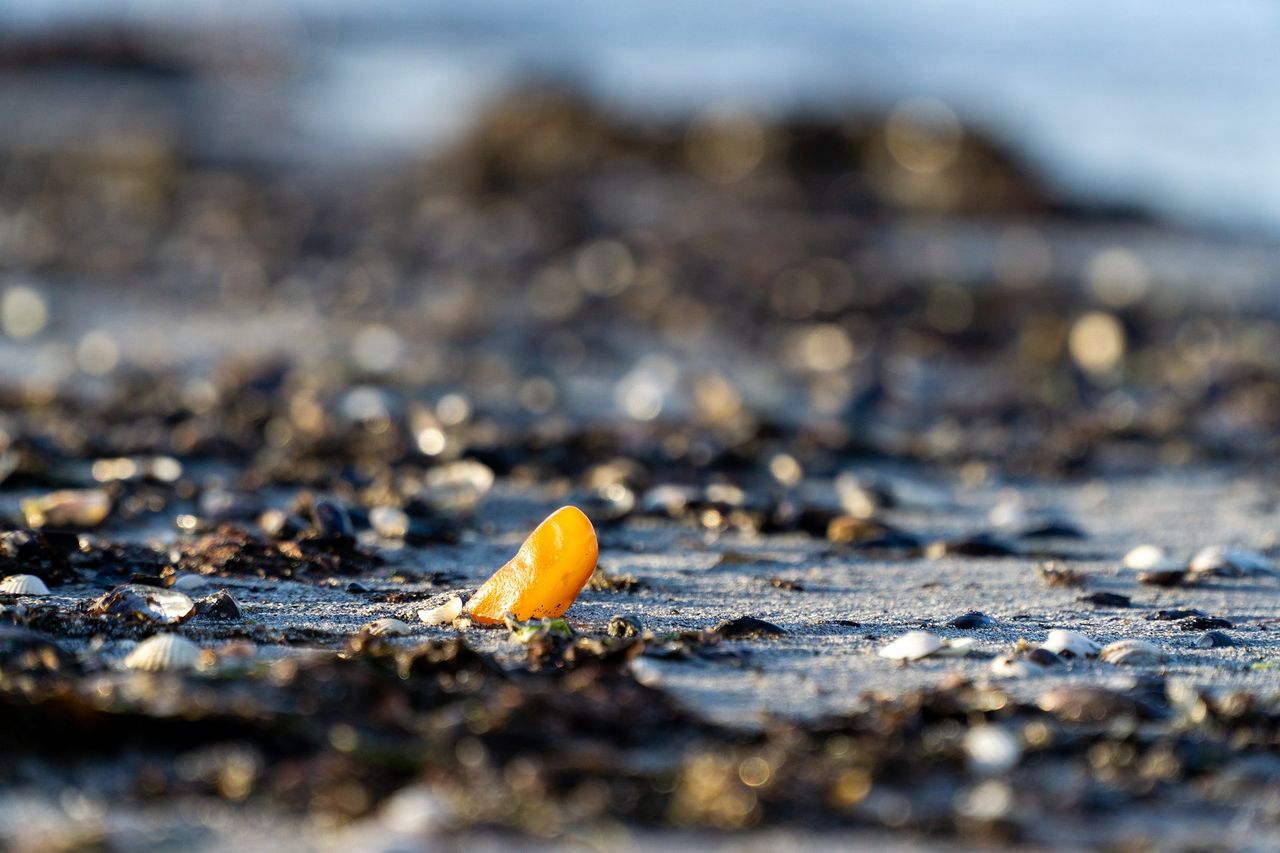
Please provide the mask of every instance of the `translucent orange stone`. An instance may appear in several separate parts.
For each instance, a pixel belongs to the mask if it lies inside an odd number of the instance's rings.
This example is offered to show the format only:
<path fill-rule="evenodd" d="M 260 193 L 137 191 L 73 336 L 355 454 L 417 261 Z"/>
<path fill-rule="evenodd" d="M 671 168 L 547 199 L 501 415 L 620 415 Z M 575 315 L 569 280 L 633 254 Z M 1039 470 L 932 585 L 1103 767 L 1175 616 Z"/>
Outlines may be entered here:
<path fill-rule="evenodd" d="M 567 506 L 554 512 L 538 526 L 523 543 L 516 555 L 483 584 L 467 604 L 466 613 L 473 621 L 483 624 L 500 624 L 507 613 L 519 620 L 559 617 L 571 606 L 595 569 L 598 556 L 598 542 L 590 521 L 577 507 Z"/>

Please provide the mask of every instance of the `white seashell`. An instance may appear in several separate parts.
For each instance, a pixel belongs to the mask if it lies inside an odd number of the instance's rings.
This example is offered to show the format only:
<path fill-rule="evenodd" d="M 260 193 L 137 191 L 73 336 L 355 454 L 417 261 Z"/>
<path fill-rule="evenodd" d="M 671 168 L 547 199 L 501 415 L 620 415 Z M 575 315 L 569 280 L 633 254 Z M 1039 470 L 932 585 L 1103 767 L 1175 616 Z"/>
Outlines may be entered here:
<path fill-rule="evenodd" d="M 1155 545 L 1146 544 L 1138 546 L 1127 552 L 1123 559 L 1123 565 L 1127 568 L 1140 571 L 1146 571 L 1157 570 L 1164 571 L 1181 568 L 1182 564 L 1173 558 L 1166 549 Z"/>
<path fill-rule="evenodd" d="M 452 624 L 462 613 L 463 605 L 461 597 L 456 595 L 450 597 L 442 604 L 436 607 L 423 609 L 418 611 L 418 616 L 426 624 L 436 626 Z"/>
<path fill-rule="evenodd" d="M 361 630 L 374 636 L 404 636 L 410 634 L 412 629 L 409 624 L 401 620 L 393 618 L 382 618 L 366 624 Z"/>
<path fill-rule="evenodd" d="M 35 596 L 48 595 L 50 591 L 45 584 L 39 577 L 32 575 L 19 574 L 6 577 L 0 583 L 0 592 L 10 594 Z"/>
<path fill-rule="evenodd" d="M 191 598 L 177 590 L 134 584 L 129 584 L 117 587 L 94 601 L 91 611 L 99 614 L 106 613 L 131 617 L 166 625 L 176 624 L 185 621 L 196 614 L 195 604 Z"/>
<path fill-rule="evenodd" d="M 952 639 L 944 639 L 942 647 L 934 653 L 937 657 L 963 657 L 968 655 L 974 647 L 976 640 L 971 637 L 960 637 Z"/>
<path fill-rule="evenodd" d="M 1040 675 L 1044 672 L 1044 668 L 1018 655 L 1009 653 L 1000 655 L 992 660 L 991 671 L 995 676 L 1008 678 L 1026 678 Z"/>
<path fill-rule="evenodd" d="M 921 659 L 933 654 L 943 647 L 943 642 L 939 637 L 927 631 L 915 630 L 901 636 L 881 648 L 878 652 L 879 656 L 892 660 L 907 661 Z"/>
<path fill-rule="evenodd" d="M 1261 554 L 1247 549 L 1223 546 L 1209 546 L 1199 551 L 1191 560 L 1188 567 L 1191 572 L 1198 574 L 1211 574 L 1228 577 L 1242 577 L 1273 574 L 1275 569 L 1271 562 Z"/>
<path fill-rule="evenodd" d="M 1048 634 L 1045 641 L 1040 647 L 1064 658 L 1096 657 L 1101 649 L 1101 645 L 1088 637 L 1077 632 L 1063 629 L 1053 629 Z"/>
<path fill-rule="evenodd" d="M 200 590 L 208 586 L 208 582 L 202 575 L 187 573 L 176 577 L 169 588 L 185 593 Z"/>
<path fill-rule="evenodd" d="M 138 644 L 124 660 L 124 665 L 131 669 L 152 672 L 181 671 L 193 669 L 199 664 L 202 654 L 201 647 L 177 634 L 155 634 Z"/>
<path fill-rule="evenodd" d="M 980 725 L 969 730 L 963 740 L 963 747 L 967 755 L 969 765 L 975 772 L 986 775 L 997 775 L 1010 769 L 1018 763 L 1023 752 L 1017 737 L 1000 725 Z"/>
<path fill-rule="evenodd" d="M 1114 642 L 1103 648 L 1100 653 L 1100 659 L 1105 662 L 1120 665 L 1148 665 L 1159 664 L 1164 661 L 1164 654 L 1159 647 L 1147 641 L 1134 639 L 1127 639 Z"/>

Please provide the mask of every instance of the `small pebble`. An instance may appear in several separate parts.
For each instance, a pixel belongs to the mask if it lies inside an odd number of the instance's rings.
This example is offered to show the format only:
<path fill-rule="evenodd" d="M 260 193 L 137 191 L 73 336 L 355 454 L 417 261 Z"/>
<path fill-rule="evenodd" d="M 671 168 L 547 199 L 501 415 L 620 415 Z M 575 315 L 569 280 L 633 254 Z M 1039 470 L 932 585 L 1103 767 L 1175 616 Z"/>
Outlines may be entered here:
<path fill-rule="evenodd" d="M 947 623 L 949 627 L 966 630 L 987 628 L 995 626 L 997 623 L 995 619 L 979 611 L 971 611 L 959 616 L 955 617 Z"/>
<path fill-rule="evenodd" d="M 1230 621 L 1219 617 L 1207 616 L 1198 616 L 1179 621 L 1178 625 L 1180 629 L 1186 631 L 1228 628 L 1234 627 Z"/>
<path fill-rule="evenodd" d="M 200 617 L 222 620 L 238 620 L 243 618 L 243 611 L 239 604 L 227 590 L 221 590 L 196 602 L 197 613 Z"/>
<path fill-rule="evenodd" d="M 1130 597 L 1121 594 L 1106 592 L 1095 592 L 1080 597 L 1079 601 L 1103 608 L 1129 608 L 1132 603 Z"/>
<path fill-rule="evenodd" d="M 772 638 L 786 635 L 786 630 L 772 623 L 754 617 L 744 616 L 722 622 L 712 629 L 717 634 L 725 639 L 751 639 Z"/>

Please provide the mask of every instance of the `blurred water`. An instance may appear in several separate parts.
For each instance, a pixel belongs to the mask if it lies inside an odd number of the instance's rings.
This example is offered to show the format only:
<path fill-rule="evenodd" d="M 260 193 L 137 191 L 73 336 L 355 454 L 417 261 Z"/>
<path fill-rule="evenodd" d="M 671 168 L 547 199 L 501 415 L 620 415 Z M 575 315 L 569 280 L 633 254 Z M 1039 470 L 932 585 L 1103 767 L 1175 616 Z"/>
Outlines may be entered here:
<path fill-rule="evenodd" d="M 920 0 L 893 3 L 826 0 L 613 0 L 418 2 L 405 0 L 198 0 L 174 5 L 148 0 L 0 0 L 0 28 L 39 27 L 88 19 L 139 21 L 283 39 L 300 51 L 304 69 L 291 84 L 291 138 L 343 156 L 381 156 L 453 133 L 479 101 L 513 81 L 533 75 L 567 77 L 625 108 L 684 111 L 721 100 L 763 110 L 860 104 L 884 106 L 921 93 L 942 98 L 961 114 L 1012 141 L 1067 193 L 1092 200 L 1138 203 L 1187 222 L 1280 233 L 1280 4 L 1267 0 L 1239 0 L 1210 4 L 1188 0 L 1081 0 L 1068 4 L 1039 4 L 1008 0 L 961 3 Z"/>

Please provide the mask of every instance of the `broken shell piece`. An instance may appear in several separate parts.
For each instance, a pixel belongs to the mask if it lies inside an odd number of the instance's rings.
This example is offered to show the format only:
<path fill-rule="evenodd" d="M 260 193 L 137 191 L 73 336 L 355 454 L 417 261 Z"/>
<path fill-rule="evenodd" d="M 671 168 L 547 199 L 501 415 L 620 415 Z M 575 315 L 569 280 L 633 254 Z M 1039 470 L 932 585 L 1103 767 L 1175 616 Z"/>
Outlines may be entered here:
<path fill-rule="evenodd" d="M 185 573 L 175 577 L 169 588 L 185 593 L 201 590 L 208 585 L 208 581 L 203 577 L 197 574 Z"/>
<path fill-rule="evenodd" d="M 63 527 L 86 528 L 96 527 L 104 521 L 111 509 L 111 500 L 107 492 L 99 489 L 68 489 L 57 491 L 38 497 L 21 500 L 21 509 L 28 526 L 35 528 L 48 527 Z"/>
<path fill-rule="evenodd" d="M 1147 641 L 1134 639 L 1127 639 L 1114 642 L 1103 648 L 1099 656 L 1102 661 L 1118 665 L 1150 665 L 1163 663 L 1164 655 L 1159 647 Z"/>
<path fill-rule="evenodd" d="M 940 657 L 962 657 L 967 656 L 975 645 L 975 639 L 970 637 L 962 637 L 951 639 L 943 639 L 943 646 L 933 654 Z"/>
<path fill-rule="evenodd" d="M 906 661 L 922 659 L 936 652 L 944 646 L 941 638 L 929 632 L 921 630 L 914 630 L 901 636 L 884 646 L 878 651 L 878 655 L 891 660 Z"/>
<path fill-rule="evenodd" d="M 32 575 L 21 574 L 7 576 L 0 583 L 0 592 L 10 594 L 21 595 L 40 596 L 49 594 L 49 589 L 40 577 Z"/>
<path fill-rule="evenodd" d="M 1010 678 L 1023 678 L 1041 675 L 1050 667 L 1061 663 L 1061 659 L 1054 653 L 1044 648 L 1034 648 L 1023 654 L 1016 652 L 1002 654 L 992 660 L 991 671 L 995 676 Z"/>
<path fill-rule="evenodd" d="M 1042 674 L 1044 668 L 1030 662 L 1024 658 L 1014 654 L 1010 653 L 999 655 L 992 660 L 991 670 L 994 675 L 1006 678 L 1022 678 L 1036 676 Z"/>
<path fill-rule="evenodd" d="M 1170 571 L 1182 568 L 1182 564 L 1173 558 L 1166 549 L 1155 545 L 1146 544 L 1135 547 L 1125 554 L 1123 561 L 1124 567 L 1139 571 Z"/>
<path fill-rule="evenodd" d="M 1074 658 L 1093 657 L 1097 656 L 1101 649 L 1101 645 L 1093 640 L 1078 632 L 1062 629 L 1055 629 L 1050 631 L 1041 647 L 1063 658 Z"/>
<path fill-rule="evenodd" d="M 1271 562 L 1260 553 L 1246 549 L 1223 546 L 1209 546 L 1201 550 L 1193 557 L 1188 566 L 1191 573 L 1199 575 L 1215 575 L 1223 577 L 1246 577 L 1275 574 L 1275 569 Z"/>
<path fill-rule="evenodd" d="M 1201 649 L 1226 647 L 1230 647 L 1236 645 L 1234 639 L 1229 635 L 1221 631 L 1215 630 L 1211 630 L 1201 635 L 1195 642 L 1195 647 Z"/>
<path fill-rule="evenodd" d="M 640 621 L 632 617 L 621 615 L 615 615 L 609 621 L 606 628 L 607 636 L 624 638 L 638 636 L 643 630 Z"/>
<path fill-rule="evenodd" d="M 196 614 L 196 606 L 192 599 L 179 591 L 136 584 L 129 584 L 117 587 L 94 601 L 89 612 L 95 615 L 113 615 L 136 618 L 140 620 L 165 625 L 182 623 Z"/>
<path fill-rule="evenodd" d="M 423 622 L 429 625 L 438 626 L 451 624 L 462 614 L 463 602 L 460 596 L 452 595 L 443 603 L 437 606 L 418 610 L 418 616 Z"/>
<path fill-rule="evenodd" d="M 382 618 L 364 625 L 361 630 L 373 636 L 384 636 L 388 637 L 403 636 L 410 634 L 412 630 L 409 624 L 401 620 L 393 618 Z"/>
<path fill-rule="evenodd" d="M 152 672 L 181 671 L 194 669 L 201 661 L 202 651 L 198 645 L 180 636 L 173 634 L 156 634 L 138 644 L 124 660 L 125 666 L 131 669 Z"/>

